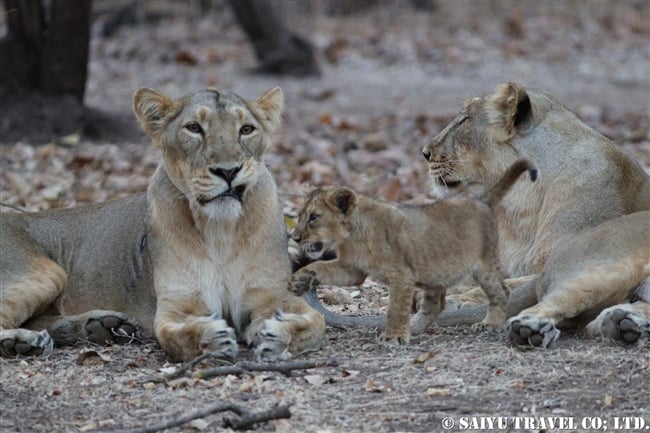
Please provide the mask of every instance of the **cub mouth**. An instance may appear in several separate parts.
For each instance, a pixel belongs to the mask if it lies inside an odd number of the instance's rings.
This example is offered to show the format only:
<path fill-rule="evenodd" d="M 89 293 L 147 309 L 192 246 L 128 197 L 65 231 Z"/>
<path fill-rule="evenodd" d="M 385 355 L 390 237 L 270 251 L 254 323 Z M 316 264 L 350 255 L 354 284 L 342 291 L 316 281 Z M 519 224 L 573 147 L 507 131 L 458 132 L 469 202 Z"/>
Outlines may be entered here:
<path fill-rule="evenodd" d="M 462 182 L 461 180 L 455 179 L 446 179 L 442 176 L 438 176 L 435 181 L 440 185 L 451 189 L 452 188 L 456 188 L 460 186 L 461 186 Z"/>
<path fill-rule="evenodd" d="M 243 194 L 245 192 L 246 186 L 242 184 L 237 186 L 234 188 L 230 188 L 222 193 L 208 199 L 198 199 L 198 203 L 202 206 L 204 206 L 218 199 L 233 198 L 241 203 Z"/>

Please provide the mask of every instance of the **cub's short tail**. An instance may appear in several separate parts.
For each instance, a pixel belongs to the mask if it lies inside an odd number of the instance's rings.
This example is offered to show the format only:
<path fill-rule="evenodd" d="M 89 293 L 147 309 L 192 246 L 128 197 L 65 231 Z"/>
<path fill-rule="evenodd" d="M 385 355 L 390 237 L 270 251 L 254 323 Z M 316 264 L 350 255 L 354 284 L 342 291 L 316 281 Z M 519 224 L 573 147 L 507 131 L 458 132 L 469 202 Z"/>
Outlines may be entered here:
<path fill-rule="evenodd" d="M 524 171 L 528 171 L 532 182 L 536 181 L 538 172 L 532 162 L 526 159 L 520 159 L 511 165 L 506 171 L 502 177 L 487 193 L 484 201 L 491 207 L 499 203 L 519 177 Z"/>

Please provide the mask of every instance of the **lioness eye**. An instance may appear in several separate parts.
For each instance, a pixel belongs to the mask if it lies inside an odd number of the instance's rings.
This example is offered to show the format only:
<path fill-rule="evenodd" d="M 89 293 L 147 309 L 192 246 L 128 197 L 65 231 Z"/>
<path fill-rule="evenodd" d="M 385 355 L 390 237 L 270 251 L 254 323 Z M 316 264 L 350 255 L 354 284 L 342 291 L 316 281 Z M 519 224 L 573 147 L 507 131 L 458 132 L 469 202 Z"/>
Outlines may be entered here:
<path fill-rule="evenodd" d="M 320 218 L 320 216 L 319 214 L 311 213 L 308 218 L 308 220 L 311 224 L 312 223 L 316 221 Z"/>
<path fill-rule="evenodd" d="M 200 134 L 204 133 L 200 125 L 196 122 L 191 122 L 187 124 L 186 123 L 185 128 L 189 131 L 193 133 Z"/>
<path fill-rule="evenodd" d="M 248 124 L 244 124 L 240 129 L 240 135 L 249 135 L 254 132 L 256 128 L 252 125 Z"/>

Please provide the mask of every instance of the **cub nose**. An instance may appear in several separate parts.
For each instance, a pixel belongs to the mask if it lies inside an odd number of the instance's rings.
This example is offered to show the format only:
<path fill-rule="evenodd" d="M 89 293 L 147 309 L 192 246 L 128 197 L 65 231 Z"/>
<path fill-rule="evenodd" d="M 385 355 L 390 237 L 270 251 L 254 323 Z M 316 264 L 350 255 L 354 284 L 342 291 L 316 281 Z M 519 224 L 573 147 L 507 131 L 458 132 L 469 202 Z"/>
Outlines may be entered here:
<path fill-rule="evenodd" d="M 429 160 L 431 156 L 431 152 L 427 151 L 428 150 L 423 150 L 422 154 L 427 161 L 429 161 Z"/>
<path fill-rule="evenodd" d="M 220 177 L 225 180 L 229 185 L 240 170 L 241 166 L 238 167 L 235 167 L 231 169 L 225 169 L 217 167 L 218 168 L 209 168 L 210 172 L 216 176 Z"/>

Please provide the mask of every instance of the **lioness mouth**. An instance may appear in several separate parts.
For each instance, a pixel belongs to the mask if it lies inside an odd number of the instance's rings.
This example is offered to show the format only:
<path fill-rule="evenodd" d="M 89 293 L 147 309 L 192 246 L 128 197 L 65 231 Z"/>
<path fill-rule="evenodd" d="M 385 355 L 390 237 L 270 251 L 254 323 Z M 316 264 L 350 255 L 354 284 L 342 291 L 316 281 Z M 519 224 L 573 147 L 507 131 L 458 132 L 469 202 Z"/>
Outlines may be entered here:
<path fill-rule="evenodd" d="M 448 188 L 455 188 L 460 186 L 462 182 L 461 180 L 447 180 L 440 176 L 437 181 L 439 184 Z"/>
<path fill-rule="evenodd" d="M 218 195 L 208 199 L 199 199 L 198 201 L 201 206 L 205 206 L 207 204 L 215 200 L 222 198 L 229 198 L 227 197 L 233 198 L 241 202 L 243 194 L 246 188 L 246 185 L 240 185 L 234 188 L 231 188 Z"/>

